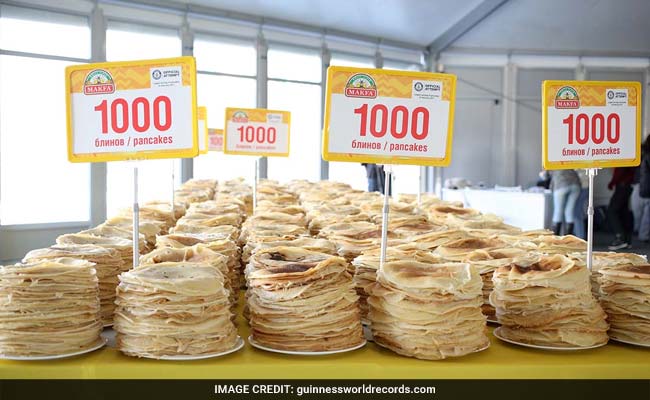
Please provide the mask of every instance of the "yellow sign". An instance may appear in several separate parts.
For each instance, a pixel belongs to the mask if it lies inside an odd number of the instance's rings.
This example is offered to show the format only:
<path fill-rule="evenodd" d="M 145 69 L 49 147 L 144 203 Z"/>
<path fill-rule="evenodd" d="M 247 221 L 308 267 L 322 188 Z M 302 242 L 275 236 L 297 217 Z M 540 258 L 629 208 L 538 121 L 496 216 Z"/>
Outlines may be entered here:
<path fill-rule="evenodd" d="M 596 81 L 544 81 L 542 85 L 542 119 L 543 167 L 548 170 L 560 169 L 601 168 L 636 166 L 640 164 L 641 124 L 641 87 L 639 82 Z"/>
<path fill-rule="evenodd" d="M 165 59 L 74 65 L 66 68 L 66 91 L 68 158 L 71 162 L 97 162 L 146 159 L 195 157 L 199 151 L 196 97 L 196 66 L 193 56 Z"/>
<path fill-rule="evenodd" d="M 199 154 L 207 154 L 209 149 L 208 142 L 208 131 L 207 112 L 207 108 L 203 106 L 199 106 L 197 109 L 199 140 Z"/>
<path fill-rule="evenodd" d="M 330 161 L 342 161 L 387 164 L 405 164 L 435 166 L 448 166 L 451 160 L 456 82 L 456 76 L 450 74 L 343 67 L 330 67 L 328 71 L 323 142 L 323 159 Z"/>
<path fill-rule="evenodd" d="M 209 151 L 223 152 L 223 129 L 218 129 L 208 128 L 208 135 L 209 141 L 208 145 Z"/>
<path fill-rule="evenodd" d="M 225 127 L 223 151 L 227 154 L 250 155 L 272 157 L 288 157 L 290 149 L 290 112 L 284 111 L 261 109 L 227 108 L 225 114 Z"/>

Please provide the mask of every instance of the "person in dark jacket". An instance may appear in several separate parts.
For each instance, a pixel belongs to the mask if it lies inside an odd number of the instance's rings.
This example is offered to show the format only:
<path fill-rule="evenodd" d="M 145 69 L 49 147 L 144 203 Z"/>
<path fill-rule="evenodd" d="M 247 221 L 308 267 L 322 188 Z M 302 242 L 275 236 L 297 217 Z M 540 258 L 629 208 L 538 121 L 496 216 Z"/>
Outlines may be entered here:
<path fill-rule="evenodd" d="M 368 183 L 368 192 L 379 192 L 384 194 L 385 176 L 384 169 L 382 165 L 373 164 L 369 163 L 362 163 L 366 170 L 367 177 Z M 389 189 L 388 193 L 391 194 L 390 181 L 389 184 Z"/>
<path fill-rule="evenodd" d="M 626 167 L 624 168 L 615 168 L 612 178 L 608 185 L 609 190 L 614 190 L 608 208 L 608 220 L 616 236 L 615 241 L 608 247 L 611 251 L 631 248 L 631 243 L 633 228 L 633 218 L 630 217 L 631 212 L 629 207 L 630 197 L 632 193 L 632 184 L 634 181 L 636 167 Z"/>
<path fill-rule="evenodd" d="M 641 212 L 638 236 L 640 240 L 646 242 L 650 241 L 650 136 L 644 140 L 641 149 L 641 164 L 639 168 L 639 191 Z"/>

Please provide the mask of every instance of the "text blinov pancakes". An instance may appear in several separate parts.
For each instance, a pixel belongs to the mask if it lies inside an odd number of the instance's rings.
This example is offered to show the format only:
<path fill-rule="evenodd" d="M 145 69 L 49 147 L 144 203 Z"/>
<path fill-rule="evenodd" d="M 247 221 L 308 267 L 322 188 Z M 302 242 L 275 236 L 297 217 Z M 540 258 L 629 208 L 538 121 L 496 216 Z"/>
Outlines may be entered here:
<path fill-rule="evenodd" d="M 518 259 L 511 264 L 497 268 L 493 277 L 494 289 L 490 297 L 490 303 L 495 307 L 498 320 L 502 325 L 500 332 L 504 337 L 517 342 L 553 347 L 590 347 L 606 343 L 608 339 L 607 332 L 608 326 L 605 321 L 606 315 L 591 293 L 589 273 L 585 265 L 561 255 L 549 256 L 542 255 Z"/>
<path fill-rule="evenodd" d="M 312 252 L 297 248 L 277 247 L 260 251 L 251 258 L 251 265 L 247 270 L 249 290 L 248 304 L 250 309 L 250 320 L 252 335 L 255 341 L 265 346 L 276 349 L 309 352 L 341 350 L 351 348 L 363 343 L 362 330 L 356 293 L 344 259 L 322 253 Z"/>

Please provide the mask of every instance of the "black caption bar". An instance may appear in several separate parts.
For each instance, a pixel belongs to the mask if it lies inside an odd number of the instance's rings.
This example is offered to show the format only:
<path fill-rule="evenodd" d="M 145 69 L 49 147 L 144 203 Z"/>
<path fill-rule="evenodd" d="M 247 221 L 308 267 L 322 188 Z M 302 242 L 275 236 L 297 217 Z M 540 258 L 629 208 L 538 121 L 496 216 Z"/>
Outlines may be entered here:
<path fill-rule="evenodd" d="M 460 399 L 481 400 L 487 399 L 514 400 L 604 399 L 611 400 L 622 398 L 639 399 L 650 399 L 650 380 L 1 380 L 0 385 L 0 400 L 27 399 L 104 400 L 131 399 L 143 400 L 262 399 L 376 399 L 427 399 L 456 400 Z"/>

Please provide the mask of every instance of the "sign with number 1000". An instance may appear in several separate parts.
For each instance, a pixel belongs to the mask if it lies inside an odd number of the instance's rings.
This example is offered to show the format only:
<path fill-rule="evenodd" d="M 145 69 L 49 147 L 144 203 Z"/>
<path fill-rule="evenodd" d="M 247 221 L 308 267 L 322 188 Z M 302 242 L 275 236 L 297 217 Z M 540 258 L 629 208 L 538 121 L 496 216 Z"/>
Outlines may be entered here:
<path fill-rule="evenodd" d="M 68 139 L 68 159 L 73 162 L 95 162 L 142 159 L 193 157 L 198 154 L 199 148 L 197 129 L 196 84 L 196 68 L 193 56 L 167 59 L 75 65 L 66 68 L 66 96 Z"/>
<path fill-rule="evenodd" d="M 544 81 L 543 86 L 543 165 L 545 169 L 562 169 L 637 166 L 640 162 L 641 114 L 641 90 L 639 82 L 571 81 Z"/>
<path fill-rule="evenodd" d="M 225 117 L 226 123 L 224 137 L 224 153 L 231 154 L 266 156 L 288 156 L 290 145 L 289 133 L 290 123 L 290 112 L 262 109 L 249 109 L 227 108 Z"/>
<path fill-rule="evenodd" d="M 345 67 L 330 67 L 328 73 L 323 144 L 323 159 L 331 161 L 344 161 L 389 164 L 403 164 L 444 166 L 450 164 L 456 76 L 445 74 Z"/>

